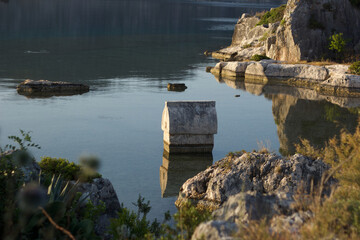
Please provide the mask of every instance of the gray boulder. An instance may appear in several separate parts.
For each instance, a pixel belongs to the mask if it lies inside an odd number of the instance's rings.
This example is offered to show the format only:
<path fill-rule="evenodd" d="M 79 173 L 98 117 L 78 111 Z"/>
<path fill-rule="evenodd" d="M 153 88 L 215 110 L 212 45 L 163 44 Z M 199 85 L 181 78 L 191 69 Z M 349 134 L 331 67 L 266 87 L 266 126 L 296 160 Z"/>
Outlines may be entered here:
<path fill-rule="evenodd" d="M 177 203 L 178 207 L 185 199 L 190 199 L 199 206 L 205 206 L 218 209 L 213 212 L 213 220 L 200 224 L 193 234 L 192 239 L 233 239 L 234 233 L 239 231 L 239 226 L 251 224 L 251 220 L 260 220 L 265 218 L 270 221 L 270 232 L 281 232 L 285 227 L 295 234 L 306 221 L 311 218 L 312 213 L 308 211 L 300 211 L 296 206 L 294 196 L 299 190 L 309 194 L 314 185 L 315 189 L 319 184 L 323 175 L 330 167 L 319 159 L 313 159 L 297 154 L 287 158 L 268 153 L 263 154 L 254 152 L 234 155 L 226 157 L 193 178 L 183 184 Z M 333 178 L 325 184 L 325 194 L 329 193 L 331 185 L 336 182 Z"/>
<path fill-rule="evenodd" d="M 78 188 L 78 191 L 84 194 L 88 194 L 90 200 L 95 206 L 100 205 L 101 201 L 105 203 L 106 209 L 104 213 L 100 215 L 95 223 L 95 233 L 100 236 L 104 236 L 107 238 L 109 238 L 106 233 L 110 224 L 110 218 L 117 218 L 117 213 L 120 209 L 120 203 L 117 196 L 112 184 L 108 179 L 104 178 L 98 178 L 93 180 L 93 182 L 89 183 L 81 183 Z"/>
<path fill-rule="evenodd" d="M 324 172 L 328 170 L 329 166 L 319 159 L 314 160 L 299 154 L 286 158 L 281 157 L 275 154 L 268 153 L 264 154 L 254 152 L 252 153 L 246 153 L 227 157 L 217 162 L 212 166 L 188 180 L 182 186 L 176 204 L 177 206 L 181 206 L 183 202 L 189 199 L 199 205 L 215 209 L 222 205 L 231 196 L 241 192 L 254 191 L 264 194 L 276 195 L 281 200 L 285 208 L 290 205 L 294 194 L 299 187 L 309 192 L 312 184 L 318 184 Z"/>

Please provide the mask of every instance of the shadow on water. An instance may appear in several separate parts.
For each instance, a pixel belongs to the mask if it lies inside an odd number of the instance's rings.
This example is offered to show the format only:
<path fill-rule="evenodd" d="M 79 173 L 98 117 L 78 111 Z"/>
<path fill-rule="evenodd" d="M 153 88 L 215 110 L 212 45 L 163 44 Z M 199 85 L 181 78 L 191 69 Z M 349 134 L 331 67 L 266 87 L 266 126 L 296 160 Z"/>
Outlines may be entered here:
<path fill-rule="evenodd" d="M 343 129 L 353 134 L 359 123 L 360 98 L 352 98 L 322 95 L 313 90 L 309 89 L 287 86 L 247 83 L 244 79 L 235 80 L 231 80 L 224 78 L 215 78 L 220 83 L 224 83 L 232 88 L 242 90 L 258 96 L 262 95 L 266 98 L 272 101 L 272 111 L 277 130 L 280 146 L 279 152 L 283 155 L 290 155 L 296 153 L 295 144 L 299 144 L 302 138 L 308 140 L 313 147 L 318 148 L 322 148 L 332 138 L 339 136 Z"/>
<path fill-rule="evenodd" d="M 179 190 L 182 185 L 187 179 L 191 178 L 208 167 L 212 165 L 213 160 L 213 156 L 211 153 L 203 154 L 170 154 L 164 150 L 163 155 L 162 165 L 160 167 L 160 184 L 162 197 L 165 198 L 177 196 L 179 194 Z"/>

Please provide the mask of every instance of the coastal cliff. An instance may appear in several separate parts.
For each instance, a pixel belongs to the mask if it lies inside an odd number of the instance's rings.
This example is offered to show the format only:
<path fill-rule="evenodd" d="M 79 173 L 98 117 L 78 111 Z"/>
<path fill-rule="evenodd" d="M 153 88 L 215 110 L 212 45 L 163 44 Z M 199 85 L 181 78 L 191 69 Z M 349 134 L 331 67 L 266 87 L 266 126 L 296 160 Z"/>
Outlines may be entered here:
<path fill-rule="evenodd" d="M 242 60 L 247 59 L 256 54 L 263 54 L 275 60 L 294 62 L 304 60 L 319 60 L 328 56 L 328 52 L 329 38 L 335 33 L 342 33 L 347 42 L 347 46 L 350 50 L 351 54 L 356 54 L 360 53 L 360 8 L 355 6 L 348 0 L 321 0 L 317 1 L 303 0 L 289 0 L 286 5 L 279 7 L 276 11 L 272 8 L 273 15 L 277 14 L 277 19 L 262 24 L 260 16 L 252 16 L 248 14 L 243 14 L 236 25 L 234 31 L 231 46 L 213 53 L 213 57 L 221 59 Z"/>

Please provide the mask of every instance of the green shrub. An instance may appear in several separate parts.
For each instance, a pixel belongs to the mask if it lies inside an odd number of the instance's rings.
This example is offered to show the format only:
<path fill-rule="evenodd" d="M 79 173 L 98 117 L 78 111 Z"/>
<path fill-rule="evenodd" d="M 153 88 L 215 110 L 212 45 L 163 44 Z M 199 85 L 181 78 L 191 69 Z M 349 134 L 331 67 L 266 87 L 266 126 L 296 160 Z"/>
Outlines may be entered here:
<path fill-rule="evenodd" d="M 257 55 L 253 55 L 250 60 L 257 61 L 266 60 L 267 59 L 271 59 L 265 55 L 261 55 L 255 54 Z"/>
<path fill-rule="evenodd" d="M 80 166 L 79 166 L 72 162 L 70 163 L 67 159 L 57 158 L 46 157 L 42 157 L 40 162 L 39 163 L 42 173 L 49 175 L 60 175 L 66 180 L 76 180 L 79 178 L 80 172 Z"/>
<path fill-rule="evenodd" d="M 207 221 L 211 219 L 211 213 L 209 210 L 205 209 L 200 209 L 195 206 L 190 202 L 192 201 L 188 201 L 183 204 L 182 205 L 179 210 L 174 216 L 174 218 L 176 222 L 177 229 L 180 230 L 181 236 L 185 239 L 190 239 L 196 228 L 200 223 Z"/>
<path fill-rule="evenodd" d="M 284 4 L 277 8 L 271 10 L 267 12 L 261 17 L 259 23 L 258 21 L 257 26 L 266 24 L 273 23 L 281 21 L 284 15 L 284 10 L 285 12 L 286 5 Z"/>
<path fill-rule="evenodd" d="M 333 34 L 329 39 L 330 43 L 329 45 L 329 49 L 335 51 L 337 53 L 342 53 L 344 51 L 346 44 L 346 42 L 344 38 L 343 37 L 343 33 L 336 33 L 338 34 Z"/>
<path fill-rule="evenodd" d="M 126 208 L 121 203 L 121 207 L 118 213 L 118 217 L 110 220 L 110 228 L 109 232 L 113 237 L 115 239 L 140 239 L 151 238 L 151 236 L 159 237 L 161 229 L 160 225 L 156 218 L 152 223 L 147 219 L 147 215 L 151 209 L 149 201 L 146 204 L 143 197 L 139 196 L 138 200 L 136 204 L 134 204 L 138 209 L 137 213 L 130 210 Z"/>
<path fill-rule="evenodd" d="M 360 75 L 360 61 L 359 61 L 352 63 L 350 67 L 349 68 L 350 72 L 353 74 Z"/>
<path fill-rule="evenodd" d="M 241 47 L 244 48 L 244 49 L 252 47 L 252 45 L 250 44 L 246 44 Z"/>
<path fill-rule="evenodd" d="M 60 175 L 66 180 L 77 180 L 79 179 L 83 181 L 90 181 L 101 176 L 99 173 L 85 174 L 84 173 L 82 165 L 78 165 L 65 159 L 60 158 L 42 157 L 40 163 L 39 161 L 39 165 L 43 174 L 48 175 L 46 176 Z"/>
<path fill-rule="evenodd" d="M 359 159 L 360 155 L 360 126 L 358 126 L 354 134 L 343 131 L 339 138 L 331 139 L 325 148 L 321 149 L 315 149 L 309 146 L 308 141 L 302 141 L 302 146 L 297 145 L 297 150 L 310 153 L 314 157 L 319 157 L 332 166 L 332 169 L 328 172 L 324 181 L 328 180 L 330 176 L 334 176 L 338 181 L 338 186 L 325 201 L 316 200 L 320 195 L 316 198 L 311 207 L 315 217 L 306 223 L 301 232 L 303 239 L 360 239 L 360 163 Z"/>

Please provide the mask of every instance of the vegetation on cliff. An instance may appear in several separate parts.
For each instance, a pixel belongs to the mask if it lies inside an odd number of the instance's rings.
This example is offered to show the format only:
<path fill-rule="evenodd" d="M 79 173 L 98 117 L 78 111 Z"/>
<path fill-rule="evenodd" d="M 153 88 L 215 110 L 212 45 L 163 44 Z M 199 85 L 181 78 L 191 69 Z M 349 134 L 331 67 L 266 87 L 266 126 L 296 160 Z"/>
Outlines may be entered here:
<path fill-rule="evenodd" d="M 349 68 L 349 69 L 352 74 L 355 74 L 360 75 L 360 61 L 356 61 L 358 62 L 354 62 Z"/>
<path fill-rule="evenodd" d="M 282 19 L 284 15 L 284 10 L 285 12 L 286 5 L 284 4 L 277 8 L 271 9 L 270 11 L 263 13 L 265 14 L 261 16 L 260 21 L 256 24 L 257 26 L 271 23 L 280 22 Z"/>

